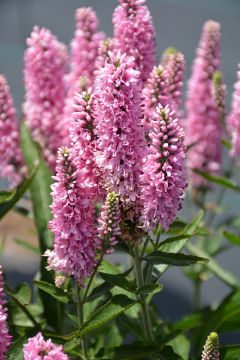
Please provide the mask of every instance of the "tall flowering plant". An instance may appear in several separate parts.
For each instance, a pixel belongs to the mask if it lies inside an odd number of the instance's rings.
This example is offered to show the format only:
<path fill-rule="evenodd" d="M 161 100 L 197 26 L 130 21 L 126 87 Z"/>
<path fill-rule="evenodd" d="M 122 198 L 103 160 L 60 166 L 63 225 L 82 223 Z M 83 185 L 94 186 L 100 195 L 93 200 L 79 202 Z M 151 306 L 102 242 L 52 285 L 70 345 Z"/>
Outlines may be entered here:
<path fill-rule="evenodd" d="M 47 28 L 35 27 L 28 40 L 24 58 L 24 81 L 26 94 L 23 106 L 24 117 L 18 122 L 10 90 L 5 77 L 0 74 L 0 175 L 8 181 L 9 189 L 0 191 L 0 220 L 12 210 L 34 219 L 39 242 L 40 266 L 31 288 L 25 283 L 12 290 L 6 272 L 0 267 L 0 360 L 9 359 L 37 360 L 150 359 L 184 360 L 191 359 L 233 360 L 240 357 L 240 345 L 220 347 L 217 332 L 221 334 L 220 343 L 224 332 L 239 329 L 240 289 L 237 277 L 223 268 L 214 257 L 227 248 L 223 238 L 233 246 L 240 245 L 238 231 L 239 215 L 224 215 L 221 206 L 224 190 L 229 189 L 239 195 L 240 186 L 229 178 L 232 172 L 221 164 L 222 153 L 236 160 L 239 154 L 239 78 L 235 84 L 230 114 L 226 107 L 226 89 L 220 69 L 220 24 L 211 20 L 205 22 L 188 84 L 186 103 L 182 102 L 185 64 L 184 55 L 175 49 L 169 49 L 163 54 L 161 64 L 156 63 L 155 33 L 151 14 L 144 0 L 121 0 L 113 15 L 114 38 L 106 38 L 102 32 L 97 32 L 98 20 L 93 8 L 80 8 L 75 13 L 76 26 L 69 57 L 66 48 Z M 186 276 L 191 279 L 194 286 L 193 313 L 173 323 L 158 307 L 164 280 L 162 276 L 171 266 L 182 267 Z M 229 295 L 218 304 L 201 308 L 201 284 L 214 275 L 230 289 Z M 24 241 L 17 242 L 32 251 L 33 246 Z M 27 192 L 26 201 L 18 206 L 18 202 Z M 179 301 L 174 298 L 176 308 Z"/>

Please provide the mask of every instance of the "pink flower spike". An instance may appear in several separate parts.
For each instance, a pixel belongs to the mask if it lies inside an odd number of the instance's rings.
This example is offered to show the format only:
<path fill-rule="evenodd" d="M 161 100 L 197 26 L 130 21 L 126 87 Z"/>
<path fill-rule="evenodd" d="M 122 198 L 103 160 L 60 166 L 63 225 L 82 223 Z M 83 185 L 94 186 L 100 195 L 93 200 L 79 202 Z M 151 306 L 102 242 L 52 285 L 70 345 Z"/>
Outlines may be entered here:
<path fill-rule="evenodd" d="M 163 67 L 160 64 L 158 67 L 154 67 L 146 84 L 142 91 L 143 96 L 144 112 L 144 116 L 143 121 L 144 129 L 147 133 L 151 128 L 151 121 L 152 117 L 156 110 L 159 103 L 164 107 L 171 103 L 167 74 Z"/>
<path fill-rule="evenodd" d="M 146 0 L 119 0 L 120 4 L 115 10 L 113 17 L 114 32 L 114 36 L 116 40 L 116 48 L 120 50 L 122 54 L 125 53 L 129 56 L 133 56 L 135 59 L 135 68 L 140 71 L 140 77 L 143 82 L 147 80 L 152 69 L 156 62 L 155 32 L 151 16 L 147 7 L 143 5 Z"/>
<path fill-rule="evenodd" d="M 87 182 L 88 189 L 92 191 L 92 198 L 96 201 L 99 196 L 102 195 L 103 191 L 100 184 L 100 171 L 95 160 L 96 143 L 94 134 L 95 122 L 93 110 L 93 100 L 92 89 L 90 89 L 79 94 L 75 93 L 72 116 L 70 127 L 70 135 L 71 143 L 75 156 L 77 169 L 81 169 L 81 174 L 84 174 L 84 181 Z"/>
<path fill-rule="evenodd" d="M 181 208 L 182 204 L 184 190 L 187 184 L 185 175 L 184 162 L 185 155 L 183 141 L 184 134 L 183 129 L 179 126 L 178 121 L 173 112 L 170 112 L 168 105 L 164 108 L 159 104 L 154 114 L 152 121 L 152 128 L 149 136 L 151 140 L 151 144 L 149 149 L 149 153 L 143 168 L 143 174 L 141 177 L 142 191 L 143 213 L 140 221 L 146 231 L 151 230 L 160 223 L 165 231 L 167 230 L 175 218 L 178 211 Z"/>
<path fill-rule="evenodd" d="M 103 180 L 108 190 L 117 194 L 125 209 L 130 209 L 134 204 L 134 209 L 138 199 L 139 191 L 139 177 L 141 172 L 142 160 L 146 153 L 146 145 L 144 139 L 144 135 L 141 123 L 142 112 L 140 107 L 141 101 L 140 93 L 141 89 L 139 81 L 139 72 L 134 69 L 134 59 L 121 54 L 120 52 L 115 52 L 110 55 L 110 62 L 106 64 L 104 68 L 100 68 L 97 74 L 95 85 L 95 91 L 94 102 L 95 100 L 96 136 L 98 137 L 97 144 L 96 161 L 102 173 Z"/>
<path fill-rule="evenodd" d="M 64 115 L 64 119 L 67 125 L 71 121 L 72 109 L 75 93 L 83 90 L 87 90 L 88 87 L 92 85 L 95 77 L 96 64 L 96 60 L 101 42 L 105 37 L 104 33 L 100 32 L 96 32 L 98 27 L 99 22 L 96 14 L 91 7 L 83 7 L 76 10 L 75 16 L 76 26 L 74 37 L 71 43 L 70 72 L 66 79 L 68 86 L 67 96 L 65 100 Z M 83 84 L 78 80 L 83 78 L 87 79 L 87 87 L 82 87 Z"/>
<path fill-rule="evenodd" d="M 9 334 L 9 332 L 7 322 L 7 310 L 5 307 L 6 302 L 5 298 L 4 287 L 4 282 L 2 268 L 0 265 L 0 359 L 2 360 L 6 359 L 6 355 L 8 348 L 11 343 L 12 338 Z"/>
<path fill-rule="evenodd" d="M 114 245 L 118 243 L 117 239 L 120 234 L 121 236 L 120 225 L 121 217 L 119 205 L 119 200 L 117 195 L 113 192 L 107 194 L 106 201 L 102 207 L 100 217 L 98 221 L 98 237 L 99 241 L 100 249 L 106 249 L 107 253 L 112 253 Z"/>
<path fill-rule="evenodd" d="M 172 109 L 178 113 L 179 113 L 180 108 L 182 91 L 183 83 L 183 78 L 185 66 L 184 56 L 181 52 L 177 52 L 168 55 L 168 60 L 165 69 L 168 83 L 168 87 L 171 100 L 171 105 Z"/>
<path fill-rule="evenodd" d="M 234 86 L 234 91 L 232 96 L 231 111 L 228 117 L 227 118 L 227 128 L 228 132 L 231 137 L 232 145 L 232 156 L 235 157 L 239 157 L 240 155 L 240 63 L 238 66 L 239 68 L 237 72 L 237 80 Z"/>
<path fill-rule="evenodd" d="M 5 177 L 9 179 L 10 186 L 14 187 L 20 184 L 26 174 L 26 170 L 20 146 L 18 123 L 12 97 L 10 91 L 6 78 L 2 75 L 0 75 L 0 140 L 0 175 L 3 179 Z"/>
<path fill-rule="evenodd" d="M 113 52 L 115 44 L 114 41 L 115 40 L 111 38 L 107 38 L 103 40 L 102 40 L 99 46 L 98 52 L 98 56 L 97 56 L 95 65 L 96 69 L 98 69 L 105 66 L 105 63 L 110 61 L 110 52 Z"/>
<path fill-rule="evenodd" d="M 25 101 L 23 108 L 26 118 L 27 125 L 31 128 L 34 140 L 38 142 L 43 151 L 44 156 L 50 167 L 54 170 L 55 166 L 58 146 L 65 144 L 67 129 L 64 125 L 62 114 L 64 106 L 64 101 L 66 89 L 64 79 L 67 68 L 67 56 L 66 47 L 61 43 L 57 39 L 50 31 L 44 28 L 34 27 L 30 37 L 27 41 L 28 48 L 25 52 L 24 62 L 25 60 L 24 78 L 26 90 Z"/>
<path fill-rule="evenodd" d="M 94 79 L 95 63 L 98 52 L 99 46 L 101 42 L 105 37 L 104 33 L 100 32 L 96 32 L 98 27 L 99 22 L 96 14 L 91 7 L 84 7 L 77 9 L 75 14 L 76 26 L 74 37 L 71 43 L 70 73 L 68 78 L 69 86 L 68 97 L 74 96 L 74 93 L 78 91 L 77 83 L 81 75 L 89 79 L 90 85 L 92 84 Z"/>
<path fill-rule="evenodd" d="M 213 78 L 215 71 L 219 70 L 220 60 L 220 24 L 211 20 L 204 24 L 201 38 L 196 58 L 193 64 L 192 76 L 189 82 L 187 99 L 186 104 L 187 115 L 186 136 L 186 141 L 187 145 L 191 145 L 188 152 L 187 162 L 189 173 L 189 181 L 191 186 L 195 188 L 206 187 L 210 186 L 207 181 L 193 171 L 195 169 L 207 172 L 212 175 L 218 175 L 220 171 L 221 159 L 221 137 L 222 133 L 221 116 L 213 97 L 212 90 Z"/>
<path fill-rule="evenodd" d="M 52 341 L 51 339 L 46 340 L 45 341 L 41 332 L 39 332 L 36 336 L 29 338 L 27 343 L 24 345 L 23 350 L 24 356 L 24 360 L 69 360 L 69 357 L 65 354 L 64 354 L 62 345 L 55 345 Z"/>
<path fill-rule="evenodd" d="M 59 148 L 56 172 L 56 176 L 53 177 L 55 182 L 52 186 L 52 192 L 53 202 L 51 207 L 53 216 L 52 222 L 50 220 L 49 227 L 54 235 L 54 246 L 52 251 L 48 250 L 44 253 L 48 258 L 49 270 L 51 269 L 56 271 L 63 275 L 69 276 L 73 276 L 80 286 L 83 285 L 84 278 L 91 275 L 95 265 L 96 247 L 94 222 L 95 218 L 95 207 L 91 200 L 92 193 L 84 180 L 85 178 L 84 170 L 76 168 L 77 161 L 74 151 L 65 147 Z"/>

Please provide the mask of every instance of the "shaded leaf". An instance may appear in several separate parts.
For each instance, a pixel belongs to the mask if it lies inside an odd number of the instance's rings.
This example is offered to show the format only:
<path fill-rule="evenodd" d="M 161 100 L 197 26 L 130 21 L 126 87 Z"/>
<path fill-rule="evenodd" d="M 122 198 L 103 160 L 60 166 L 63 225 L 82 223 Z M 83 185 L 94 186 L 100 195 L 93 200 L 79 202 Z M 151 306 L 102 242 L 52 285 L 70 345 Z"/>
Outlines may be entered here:
<path fill-rule="evenodd" d="M 81 329 L 73 332 L 68 335 L 64 336 L 64 339 L 69 340 L 73 339 L 75 337 L 82 336 L 95 330 L 102 326 L 109 321 L 115 318 L 124 312 L 136 303 L 136 302 L 124 295 L 116 295 L 106 303 L 95 311 L 90 317 L 83 325 Z"/>
<path fill-rule="evenodd" d="M 163 289 L 163 285 L 161 284 L 146 284 L 144 285 L 139 288 L 137 288 L 136 293 L 139 294 L 147 294 L 145 295 L 151 294 L 151 295 L 155 294 L 159 292 Z"/>
<path fill-rule="evenodd" d="M 152 264 L 165 264 L 175 266 L 186 266 L 191 265 L 197 263 L 202 264 L 206 264 L 208 261 L 208 259 L 201 257 L 189 255 L 186 255 L 182 253 L 169 253 L 160 251 L 156 251 L 151 254 L 145 257 L 144 259 Z"/>
<path fill-rule="evenodd" d="M 240 345 L 230 345 L 226 346 L 220 347 L 219 352 L 220 350 L 220 356 L 221 360 L 239 360 L 240 358 Z"/>
<path fill-rule="evenodd" d="M 235 245 L 236 245 L 240 246 L 240 236 L 238 235 L 236 235 L 227 231 L 223 231 L 225 232 L 223 233 L 226 239 L 231 243 Z"/>
<path fill-rule="evenodd" d="M 0 203 L 0 219 L 4 217 L 15 205 L 21 198 L 31 185 L 36 174 L 38 169 L 38 165 L 37 167 L 36 165 L 32 167 L 30 174 L 30 176 L 25 179 L 17 188 L 13 190 L 7 201 L 5 202 Z"/>
<path fill-rule="evenodd" d="M 115 274 L 111 274 L 100 272 L 99 274 L 103 279 L 105 281 L 115 286 L 118 286 L 124 289 L 129 291 L 133 291 L 135 289 L 134 285 L 127 280 L 123 275 Z"/>
<path fill-rule="evenodd" d="M 52 297 L 65 304 L 69 302 L 69 299 L 66 293 L 61 289 L 52 284 L 42 281 L 38 281 L 34 280 L 33 282 L 38 288 L 52 296 Z"/>

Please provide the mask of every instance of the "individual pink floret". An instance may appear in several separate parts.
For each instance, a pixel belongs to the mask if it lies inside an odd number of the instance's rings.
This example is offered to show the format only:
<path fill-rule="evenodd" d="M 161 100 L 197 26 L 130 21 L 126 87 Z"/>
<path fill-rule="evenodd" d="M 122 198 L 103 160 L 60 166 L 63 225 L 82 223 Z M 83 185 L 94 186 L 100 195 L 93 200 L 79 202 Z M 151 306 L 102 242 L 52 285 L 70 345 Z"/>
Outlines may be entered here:
<path fill-rule="evenodd" d="M 53 247 L 53 251 L 47 250 L 45 254 L 48 258 L 49 268 L 68 276 L 73 276 L 81 286 L 85 277 L 91 275 L 95 265 L 96 247 L 95 237 L 96 237 L 94 225 L 95 215 L 95 207 L 92 201 L 92 191 L 88 187 L 85 169 L 77 168 L 77 160 L 74 151 L 65 147 L 59 148 L 56 171 L 56 175 L 52 178 L 56 181 L 52 186 L 52 192 L 53 202 L 51 207 L 53 218 L 49 225 L 50 230 L 54 233 Z"/>
<path fill-rule="evenodd" d="M 9 334 L 8 326 L 7 321 L 7 310 L 5 307 L 6 302 L 5 298 L 4 287 L 4 282 L 2 268 L 0 265 L 0 359 L 2 360 L 6 359 L 6 355 L 8 348 L 11 343 L 12 338 Z"/>
<path fill-rule="evenodd" d="M 135 68 L 140 71 L 140 77 L 143 82 L 147 80 L 152 69 L 156 62 L 155 32 L 152 20 L 152 18 L 148 9 L 144 4 L 146 0 L 119 0 L 120 4 L 115 10 L 113 17 L 114 32 L 114 36 L 116 40 L 116 46 L 121 52 L 126 54 L 135 58 Z"/>
<path fill-rule="evenodd" d="M 141 124 L 142 111 L 140 106 L 141 102 L 141 88 L 139 80 L 139 72 L 134 69 L 134 59 L 118 52 L 110 54 L 110 62 L 98 71 L 95 86 L 95 95 L 94 99 L 95 103 L 97 145 L 96 161 L 102 173 L 103 181 L 110 192 L 114 191 L 118 195 L 120 200 L 123 204 L 124 209 L 128 209 L 135 205 L 139 195 L 139 178 L 141 171 L 142 161 L 146 153 L 146 147 L 143 130 Z"/>
<path fill-rule="evenodd" d="M 34 27 L 30 38 L 26 39 L 28 47 L 25 53 L 24 62 L 25 66 L 24 73 L 24 79 L 26 92 L 25 101 L 23 108 L 27 124 L 32 130 L 33 137 L 43 150 L 44 158 L 54 171 L 58 148 L 65 143 L 68 130 L 65 125 L 62 117 L 66 92 L 66 88 L 64 79 L 67 69 L 67 56 L 66 47 L 61 43 L 57 39 L 50 31 L 44 28 Z"/>
<path fill-rule="evenodd" d="M 19 128 L 15 110 L 12 97 L 10 91 L 6 78 L 2 75 L 0 75 L 0 143 L 0 176 L 3 178 L 8 178 L 9 182 L 12 187 L 19 185 L 23 179 L 26 171 L 22 154 L 20 147 L 19 132 Z"/>
<path fill-rule="evenodd" d="M 51 339 L 46 340 L 45 341 L 41 332 L 39 332 L 36 336 L 29 338 L 27 343 L 25 344 L 23 348 L 24 356 L 24 360 L 69 360 L 69 358 L 63 351 L 63 346 L 61 345 L 55 345 L 52 341 Z"/>
<path fill-rule="evenodd" d="M 193 171 L 195 169 L 203 171 L 213 175 L 219 174 L 221 161 L 221 137 L 222 133 L 221 116 L 212 94 L 213 74 L 219 69 L 220 61 L 220 24 L 211 20 L 204 24 L 201 38 L 196 58 L 193 64 L 192 76 L 189 82 L 188 92 L 186 104 L 187 113 L 186 136 L 186 142 L 190 147 L 188 153 L 188 157 L 189 181 L 191 185 L 196 188 L 209 185 L 207 181 Z"/>
<path fill-rule="evenodd" d="M 179 125 L 178 120 L 175 116 L 174 112 L 170 112 L 168 105 L 164 109 L 160 104 L 156 110 L 152 120 L 152 127 L 149 135 L 151 142 L 149 149 L 149 153 L 143 168 L 143 175 L 141 176 L 143 211 L 140 220 L 144 229 L 148 231 L 155 227 L 160 223 L 165 231 L 167 230 L 175 218 L 177 213 L 181 208 L 183 199 L 183 195 L 186 184 L 185 168 L 184 164 L 185 154 L 183 142 L 184 134 L 183 130 Z"/>

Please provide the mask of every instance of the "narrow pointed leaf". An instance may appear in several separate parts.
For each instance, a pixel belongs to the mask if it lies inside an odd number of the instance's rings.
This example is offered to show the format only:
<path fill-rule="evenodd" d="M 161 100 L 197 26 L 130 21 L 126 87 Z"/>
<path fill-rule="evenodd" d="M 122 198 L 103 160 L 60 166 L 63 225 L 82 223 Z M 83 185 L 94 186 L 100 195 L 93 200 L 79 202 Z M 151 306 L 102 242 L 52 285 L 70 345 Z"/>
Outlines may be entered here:
<path fill-rule="evenodd" d="M 170 253 L 159 251 L 157 251 L 145 257 L 145 260 L 152 264 L 165 264 L 175 266 L 186 266 L 191 265 L 197 263 L 202 264 L 206 264 L 209 260 L 206 258 L 196 256 L 181 254 L 183 253 Z"/>
<path fill-rule="evenodd" d="M 52 284 L 42 281 L 33 281 L 33 282 L 38 288 L 52 296 L 52 297 L 65 304 L 69 302 L 69 299 L 67 295 L 62 289 L 58 288 Z"/>
<path fill-rule="evenodd" d="M 107 323 L 109 321 L 117 317 L 123 313 L 128 309 L 133 306 L 136 302 L 124 295 L 116 295 L 106 303 L 98 309 L 90 317 L 83 325 L 80 330 L 72 332 L 68 335 L 64 336 L 64 339 L 69 340 L 79 336 L 82 336 L 95 330 Z"/>

